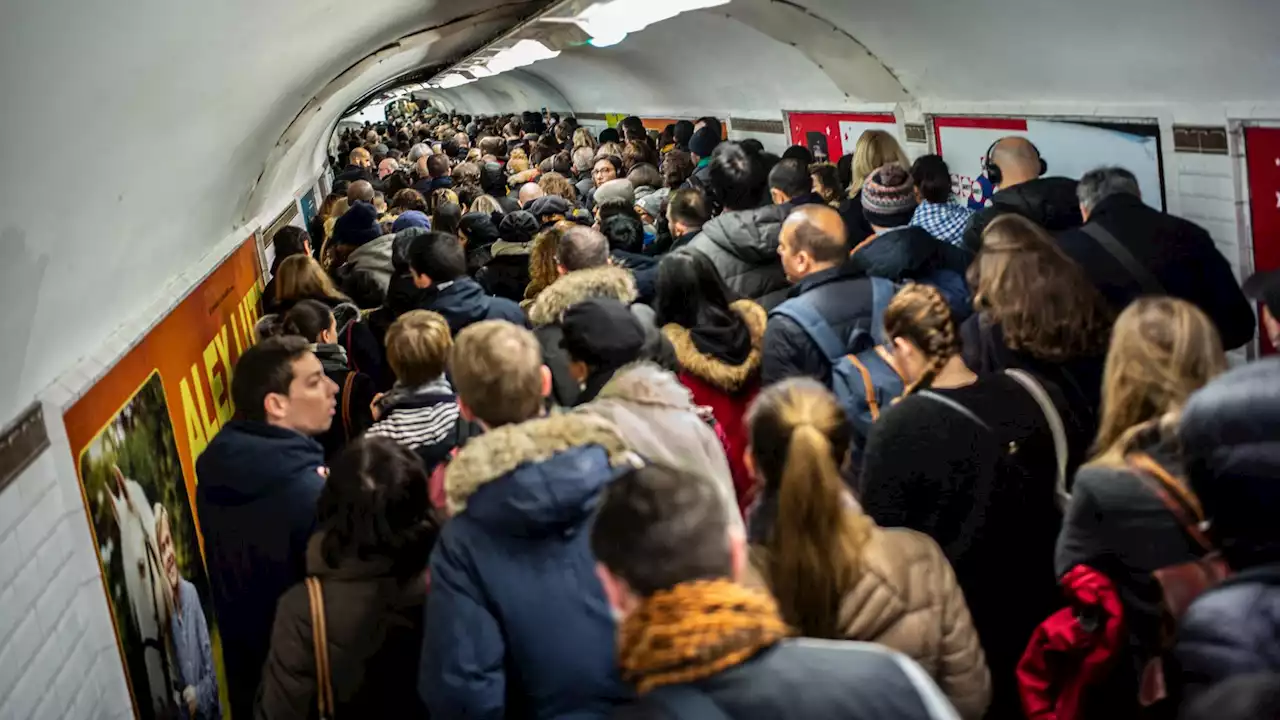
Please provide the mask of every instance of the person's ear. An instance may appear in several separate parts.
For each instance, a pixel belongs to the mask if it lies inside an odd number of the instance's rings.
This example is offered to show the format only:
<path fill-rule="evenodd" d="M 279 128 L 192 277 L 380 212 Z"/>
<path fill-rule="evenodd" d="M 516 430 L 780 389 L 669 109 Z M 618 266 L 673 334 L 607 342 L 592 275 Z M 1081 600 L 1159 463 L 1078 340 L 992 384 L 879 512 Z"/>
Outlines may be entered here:
<path fill-rule="evenodd" d="M 564 276 L 569 272 L 562 264 L 558 263 L 556 265 L 557 272 L 559 276 Z"/>
<path fill-rule="evenodd" d="M 631 593 L 625 582 L 611 573 L 603 563 L 596 562 L 595 571 L 597 577 L 600 581 L 607 600 L 616 618 L 624 618 L 629 612 L 634 603 L 629 601 Z"/>
<path fill-rule="evenodd" d="M 785 194 L 781 190 L 774 188 L 770 188 L 770 195 L 773 203 L 777 205 L 785 204 L 788 200 Z"/>
<path fill-rule="evenodd" d="M 1088 222 L 1090 212 L 1084 203 L 1080 203 L 1079 206 L 1082 218 L 1086 222 Z"/>
<path fill-rule="evenodd" d="M 264 406 L 265 414 L 267 419 L 279 419 L 284 417 L 287 413 L 289 400 L 285 395 L 278 393 L 268 393 L 264 399 Z"/>
<path fill-rule="evenodd" d="M 476 422 L 477 418 L 464 401 L 459 396 L 456 400 L 459 410 L 460 415 L 466 422 Z"/>
<path fill-rule="evenodd" d="M 553 385 L 553 378 L 551 369 L 544 364 L 540 369 L 542 381 L 541 394 L 544 398 L 551 396 Z"/>

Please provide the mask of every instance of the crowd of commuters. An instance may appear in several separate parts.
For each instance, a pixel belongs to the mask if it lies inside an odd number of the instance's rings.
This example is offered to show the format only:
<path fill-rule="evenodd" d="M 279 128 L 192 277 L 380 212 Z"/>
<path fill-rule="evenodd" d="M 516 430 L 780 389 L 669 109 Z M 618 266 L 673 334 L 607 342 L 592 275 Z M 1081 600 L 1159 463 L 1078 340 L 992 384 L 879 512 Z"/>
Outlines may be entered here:
<path fill-rule="evenodd" d="M 1280 339 L 1280 277 L 1261 273 L 1241 287 L 1203 229 L 1145 206 L 1131 172 L 1101 167 L 1079 181 L 1049 176 L 1034 144 L 1012 137 L 994 144 L 985 170 L 999 191 L 978 213 L 952 203 L 947 163 L 931 154 L 912 161 L 890 135 L 871 130 L 837 164 L 815 163 L 803 146 L 776 157 L 754 142 L 730 143 L 714 117 L 650 130 L 635 116 L 595 136 L 571 118 L 527 113 L 500 117 L 413 114 L 335 137 L 335 185 L 308 231 L 281 230 L 258 343 L 239 358 L 231 387 L 238 414 L 199 456 L 197 497 L 234 717 L 647 718 L 997 718 L 1264 717 L 1280 693 L 1280 525 L 1280 455 L 1280 361 L 1262 360 L 1229 371 L 1225 352 L 1253 340 L 1255 300 L 1272 343 Z"/>

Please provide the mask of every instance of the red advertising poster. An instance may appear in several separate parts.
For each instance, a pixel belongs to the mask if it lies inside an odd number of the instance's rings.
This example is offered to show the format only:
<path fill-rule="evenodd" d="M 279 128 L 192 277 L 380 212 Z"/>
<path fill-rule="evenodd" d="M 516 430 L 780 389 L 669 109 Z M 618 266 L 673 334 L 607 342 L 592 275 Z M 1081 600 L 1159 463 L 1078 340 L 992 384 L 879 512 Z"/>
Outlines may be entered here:
<path fill-rule="evenodd" d="M 884 113 L 786 112 L 790 144 L 807 146 L 818 161 L 836 162 L 842 155 L 852 153 L 858 139 L 866 130 L 873 129 L 883 130 L 897 137 L 897 121 L 892 113 Z M 903 138 L 898 137 L 900 144 Z"/>
<path fill-rule="evenodd" d="M 1280 129 L 1270 128 L 1248 128 L 1245 132 L 1254 263 L 1255 271 L 1280 269 Z M 1263 354 L 1274 354 L 1277 350 L 1270 344 L 1266 331 L 1260 328 L 1260 344 Z"/>

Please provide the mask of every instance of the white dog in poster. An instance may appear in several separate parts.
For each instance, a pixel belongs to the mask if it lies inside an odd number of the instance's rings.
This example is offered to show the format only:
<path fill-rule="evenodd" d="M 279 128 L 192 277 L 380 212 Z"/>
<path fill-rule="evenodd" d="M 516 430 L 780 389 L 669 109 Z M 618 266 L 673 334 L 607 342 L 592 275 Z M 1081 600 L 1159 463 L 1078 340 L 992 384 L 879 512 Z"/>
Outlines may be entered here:
<path fill-rule="evenodd" d="M 110 486 L 111 506 L 120 532 L 120 547 L 129 605 L 142 642 L 151 705 L 156 718 L 167 718 L 175 715 L 170 693 L 170 670 L 167 635 L 169 626 L 165 601 L 166 583 L 155 533 L 156 524 L 153 508 L 139 482 L 125 478 L 119 467 L 113 466 L 115 484 Z M 136 698 L 141 705 L 143 698 Z"/>

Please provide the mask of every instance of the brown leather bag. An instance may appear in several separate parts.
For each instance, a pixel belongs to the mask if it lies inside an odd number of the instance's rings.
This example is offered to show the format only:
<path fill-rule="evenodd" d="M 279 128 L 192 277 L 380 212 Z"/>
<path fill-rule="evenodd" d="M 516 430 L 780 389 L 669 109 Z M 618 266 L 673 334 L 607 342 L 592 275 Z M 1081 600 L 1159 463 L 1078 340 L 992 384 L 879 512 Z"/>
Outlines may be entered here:
<path fill-rule="evenodd" d="M 1159 569 L 1151 573 L 1162 590 L 1162 621 L 1160 649 L 1144 666 L 1139 689 L 1139 702 L 1145 708 L 1167 699 L 1168 695 L 1162 657 L 1172 646 L 1178 622 L 1194 600 L 1211 588 L 1219 584 L 1230 575 L 1230 570 L 1202 529 L 1204 521 L 1203 509 L 1194 494 L 1148 455 L 1137 453 L 1127 457 L 1128 464 L 1140 481 L 1162 501 L 1184 530 L 1205 552 L 1204 556 L 1196 560 Z"/>

